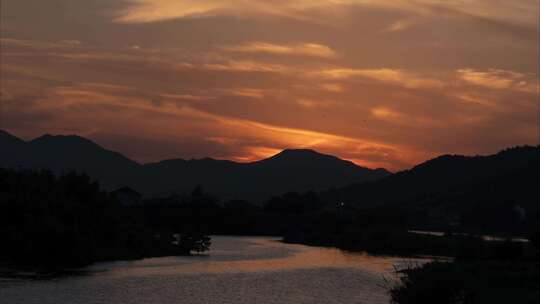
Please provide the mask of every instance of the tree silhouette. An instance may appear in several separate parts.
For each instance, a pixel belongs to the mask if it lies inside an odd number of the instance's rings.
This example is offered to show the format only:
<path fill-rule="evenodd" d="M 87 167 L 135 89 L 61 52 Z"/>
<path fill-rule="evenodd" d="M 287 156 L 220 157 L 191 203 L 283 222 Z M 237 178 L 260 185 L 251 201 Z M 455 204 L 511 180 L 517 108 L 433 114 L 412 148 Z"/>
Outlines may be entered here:
<path fill-rule="evenodd" d="M 127 206 L 120 204 L 115 197 L 104 191 L 86 175 L 71 173 L 57 177 L 49 171 L 33 171 L 0 169 L 0 239 L 4 248 L 0 252 L 0 265 L 49 269 L 86 265 L 97 261 L 180 254 L 188 254 L 192 251 L 201 252 L 208 250 L 211 243 L 210 238 L 202 234 L 188 234 L 181 243 L 175 242 L 174 235 L 182 230 L 189 231 L 192 223 L 178 224 L 178 204 L 169 206 L 137 205 Z"/>
<path fill-rule="evenodd" d="M 199 253 L 207 251 L 210 249 L 211 242 L 211 238 L 207 236 L 200 233 L 190 233 L 186 234 L 180 234 L 179 244 L 182 251 L 189 254 L 193 251 Z"/>
<path fill-rule="evenodd" d="M 197 185 L 193 190 L 191 194 L 193 198 L 194 197 L 202 197 L 204 194 L 204 192 L 201 185 Z"/>

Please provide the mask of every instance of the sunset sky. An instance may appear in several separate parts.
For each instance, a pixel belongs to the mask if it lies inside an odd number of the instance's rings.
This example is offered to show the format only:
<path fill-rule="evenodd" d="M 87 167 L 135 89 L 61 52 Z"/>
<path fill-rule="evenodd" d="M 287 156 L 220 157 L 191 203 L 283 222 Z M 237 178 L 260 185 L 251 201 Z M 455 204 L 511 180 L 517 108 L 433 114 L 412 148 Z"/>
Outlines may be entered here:
<path fill-rule="evenodd" d="M 199 158 L 207 156 L 238 161 L 251 161 L 272 155 L 285 148 L 310 148 L 356 162 L 360 165 L 399 170 L 444 153 L 477 154 L 492 153 L 509 146 L 540 143 L 539 58 L 539 0 L 274 0 L 1 0 L 1 84 L 0 127 L 28 140 L 45 133 L 82 135 L 140 162 L 147 162 L 171 158 Z"/>

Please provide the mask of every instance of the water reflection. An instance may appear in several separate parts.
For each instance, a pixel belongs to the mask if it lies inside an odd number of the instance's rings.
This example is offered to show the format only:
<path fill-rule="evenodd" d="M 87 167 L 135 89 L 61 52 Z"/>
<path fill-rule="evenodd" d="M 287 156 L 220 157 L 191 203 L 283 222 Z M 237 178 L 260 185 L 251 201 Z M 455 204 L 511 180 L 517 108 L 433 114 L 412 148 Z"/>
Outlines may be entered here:
<path fill-rule="evenodd" d="M 346 253 L 338 249 L 289 244 L 283 244 L 276 238 L 261 238 L 216 237 L 214 243 L 215 249 L 207 256 L 157 258 L 138 261 L 120 263 L 98 264 L 92 268 L 97 271 L 113 268 L 105 274 L 110 276 L 153 275 L 196 274 L 209 273 L 228 273 L 253 272 L 318 268 L 356 268 L 381 273 L 391 270 L 393 265 L 399 262 L 399 258 L 386 258 L 374 257 L 366 254 Z"/>
<path fill-rule="evenodd" d="M 382 277 L 391 273 L 394 265 L 403 262 L 403 259 L 345 253 L 336 249 L 283 244 L 276 238 L 252 237 L 214 237 L 212 250 L 209 255 L 193 257 L 171 257 L 98 264 L 88 268 L 89 276 L 65 278 L 46 282 L 26 282 L 0 288 L 0 298 L 8 303 L 146 303 L 279 303 L 388 303 L 388 298 L 382 284 Z"/>

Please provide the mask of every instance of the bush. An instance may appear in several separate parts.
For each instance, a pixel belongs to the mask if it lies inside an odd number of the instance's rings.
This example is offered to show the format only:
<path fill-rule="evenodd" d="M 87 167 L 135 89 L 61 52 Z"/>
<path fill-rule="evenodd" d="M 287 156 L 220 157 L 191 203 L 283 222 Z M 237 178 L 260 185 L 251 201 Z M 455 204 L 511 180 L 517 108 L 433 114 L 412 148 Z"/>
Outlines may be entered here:
<path fill-rule="evenodd" d="M 392 303 L 399 304 L 460 304 L 473 303 L 474 293 L 468 290 L 463 279 L 463 274 L 458 267 L 453 267 L 452 263 L 439 262 L 427 263 L 422 267 L 417 267 L 413 265 L 409 265 L 406 269 L 397 270 L 400 280 L 399 284 L 391 288 L 389 292 L 391 297 Z"/>
<path fill-rule="evenodd" d="M 483 261 L 465 262 L 461 261 L 447 262 L 432 262 L 419 267 L 415 265 L 410 265 L 404 269 L 398 271 L 398 284 L 389 285 L 389 293 L 393 304 L 422 304 L 426 303 L 449 304 L 495 304 L 504 303 L 535 304 L 540 303 L 540 263 L 532 261 L 523 262 L 515 261 L 510 262 L 492 260 L 490 261 Z"/>

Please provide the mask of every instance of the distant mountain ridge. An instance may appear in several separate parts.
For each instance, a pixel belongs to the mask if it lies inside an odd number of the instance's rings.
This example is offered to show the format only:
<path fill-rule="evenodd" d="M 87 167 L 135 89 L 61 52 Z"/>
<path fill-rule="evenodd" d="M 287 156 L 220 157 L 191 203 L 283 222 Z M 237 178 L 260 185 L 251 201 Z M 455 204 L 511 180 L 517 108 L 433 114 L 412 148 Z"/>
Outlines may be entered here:
<path fill-rule="evenodd" d="M 443 155 L 420 164 L 410 169 L 396 173 L 376 181 L 363 183 L 352 184 L 348 186 L 323 192 L 323 197 L 329 201 L 343 201 L 363 207 L 395 206 L 404 207 L 414 207 L 434 201 L 438 198 L 449 198 L 451 193 L 469 192 L 471 188 L 483 186 L 485 190 L 485 183 L 493 183 L 502 179 L 509 180 L 513 176 L 522 176 L 524 171 L 530 172 L 538 167 L 540 156 L 540 146 L 523 146 L 506 149 L 494 155 L 481 156 Z M 501 192 L 501 189 L 494 189 L 490 192 Z"/>
<path fill-rule="evenodd" d="M 351 184 L 377 180 L 391 174 L 384 169 L 368 169 L 330 155 L 322 154 L 312 150 L 285 150 L 269 158 L 250 163 L 237 163 L 232 161 L 207 158 L 195 160 L 172 159 L 150 164 L 140 164 L 116 152 L 105 149 L 92 141 L 78 136 L 58 136 L 46 135 L 26 142 L 0 129 L 0 167 L 38 168 L 49 169 L 57 173 L 72 171 L 85 173 L 99 181 L 105 189 L 112 190 L 125 186 L 131 187 L 149 196 L 166 195 L 172 193 L 185 193 L 200 185 L 207 192 L 228 199 L 242 199 L 258 201 L 266 199 L 270 196 L 292 191 L 303 192 L 312 190 L 319 191 Z"/>

